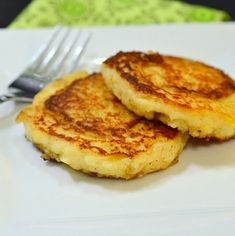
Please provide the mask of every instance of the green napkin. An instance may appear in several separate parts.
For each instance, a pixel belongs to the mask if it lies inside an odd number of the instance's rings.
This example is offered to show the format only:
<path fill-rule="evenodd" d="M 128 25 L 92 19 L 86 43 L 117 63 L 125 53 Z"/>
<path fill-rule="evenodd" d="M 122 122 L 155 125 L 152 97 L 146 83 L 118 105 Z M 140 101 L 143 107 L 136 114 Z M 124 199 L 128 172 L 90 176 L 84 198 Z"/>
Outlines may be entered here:
<path fill-rule="evenodd" d="M 139 24 L 171 23 L 174 22 L 208 22 L 229 20 L 229 15 L 225 12 L 205 7 L 187 4 L 181 1 L 167 0 L 34 0 L 13 22 L 10 26 L 12 28 L 25 28 L 46 27 L 53 26 L 59 23 L 64 25 L 73 26 L 87 26 L 110 25 Z"/>

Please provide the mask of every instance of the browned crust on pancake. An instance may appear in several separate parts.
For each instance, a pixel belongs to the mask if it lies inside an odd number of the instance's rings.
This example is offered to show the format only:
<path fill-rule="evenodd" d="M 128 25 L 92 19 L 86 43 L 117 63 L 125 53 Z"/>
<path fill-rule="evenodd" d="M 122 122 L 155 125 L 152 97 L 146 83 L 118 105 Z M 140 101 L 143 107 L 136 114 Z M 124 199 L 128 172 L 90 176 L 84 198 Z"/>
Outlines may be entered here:
<path fill-rule="evenodd" d="M 126 80 L 135 90 L 148 96 L 149 95 L 154 98 L 162 99 L 164 102 L 183 107 L 192 109 L 198 109 L 205 108 L 211 110 L 210 101 L 216 100 L 227 97 L 235 92 L 235 83 L 231 78 L 222 71 L 206 64 L 199 62 L 183 58 L 164 55 L 157 53 L 149 53 L 137 52 L 120 52 L 114 56 L 107 59 L 104 63 L 118 72 L 122 78 Z M 162 80 L 161 85 L 158 80 Z"/>
<path fill-rule="evenodd" d="M 54 95 L 48 98 L 45 102 L 43 109 L 39 114 L 35 116 L 33 121 L 38 128 L 51 136 L 62 139 L 79 146 L 79 148 L 88 150 L 103 156 L 112 155 L 124 155 L 131 158 L 142 152 L 147 151 L 151 146 L 155 144 L 156 139 L 161 140 L 173 139 L 179 134 L 177 130 L 168 127 L 156 121 L 150 122 L 142 118 L 138 117 L 124 107 L 120 102 L 106 87 L 100 74 L 94 74 L 82 79 L 76 80 L 64 89 L 59 91 Z"/>

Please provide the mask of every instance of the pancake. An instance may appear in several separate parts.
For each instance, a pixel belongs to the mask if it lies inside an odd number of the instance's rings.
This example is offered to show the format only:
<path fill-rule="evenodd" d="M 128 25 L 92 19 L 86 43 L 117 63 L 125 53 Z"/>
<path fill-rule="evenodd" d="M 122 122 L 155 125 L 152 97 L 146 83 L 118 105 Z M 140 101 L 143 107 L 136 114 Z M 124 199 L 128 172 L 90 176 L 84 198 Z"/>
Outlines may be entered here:
<path fill-rule="evenodd" d="M 53 82 L 37 94 L 32 104 L 22 110 L 17 118 L 17 122 L 23 122 L 26 130 L 26 137 L 37 147 L 42 151 L 44 160 L 53 160 L 64 163 L 77 170 L 100 177 L 120 178 L 127 179 L 142 176 L 148 173 L 164 169 L 175 163 L 187 140 L 187 134 L 182 133 L 175 129 L 168 127 L 157 121 L 151 122 L 143 118 L 137 116 L 133 113 L 125 108 L 121 103 L 107 88 L 101 75 L 97 74 L 88 75 L 81 72 L 69 75 L 59 80 Z"/>
<path fill-rule="evenodd" d="M 184 58 L 164 55 L 152 52 L 148 53 L 138 52 L 120 52 L 105 61 L 102 66 L 102 74 L 107 85 L 125 106 L 140 116 L 143 116 L 150 120 L 157 119 L 174 128 L 178 128 L 181 132 L 189 132 L 190 136 L 207 139 L 215 139 L 224 140 L 235 136 L 235 83 L 230 77 L 220 70 L 199 62 Z"/>

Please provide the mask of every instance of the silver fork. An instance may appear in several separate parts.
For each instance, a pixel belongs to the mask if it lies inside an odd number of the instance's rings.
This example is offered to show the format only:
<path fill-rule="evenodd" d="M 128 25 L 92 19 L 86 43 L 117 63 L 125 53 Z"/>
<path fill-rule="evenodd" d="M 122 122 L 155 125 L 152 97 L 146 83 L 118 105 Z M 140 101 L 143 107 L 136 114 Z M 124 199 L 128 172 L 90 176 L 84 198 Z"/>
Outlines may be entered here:
<path fill-rule="evenodd" d="M 34 56 L 29 65 L 12 83 L 8 86 L 9 92 L 8 94 L 0 95 L 0 104 L 6 101 L 31 102 L 34 95 L 38 92 L 47 84 L 53 80 L 58 78 L 64 74 L 74 71 L 77 67 L 79 61 L 87 45 L 90 38 L 91 34 L 87 34 L 85 38 L 82 39 L 82 35 L 80 31 L 75 32 L 71 29 L 67 29 L 65 30 L 60 27 L 57 27 L 51 38 L 48 43 L 45 44 L 37 55 Z"/>

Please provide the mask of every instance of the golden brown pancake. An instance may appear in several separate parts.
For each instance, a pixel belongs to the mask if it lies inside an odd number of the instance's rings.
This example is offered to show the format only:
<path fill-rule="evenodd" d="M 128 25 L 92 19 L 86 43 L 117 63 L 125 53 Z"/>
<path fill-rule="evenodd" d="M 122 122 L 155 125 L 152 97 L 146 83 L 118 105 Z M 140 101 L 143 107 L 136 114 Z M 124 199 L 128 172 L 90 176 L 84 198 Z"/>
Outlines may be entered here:
<path fill-rule="evenodd" d="M 120 52 L 104 62 L 102 68 L 102 74 L 107 85 L 125 106 L 139 115 L 151 120 L 158 119 L 170 126 L 178 129 L 184 132 L 188 132 L 194 137 L 205 138 L 207 139 L 214 138 L 223 140 L 235 136 L 235 83 L 230 77 L 220 70 L 199 62 L 184 58 L 162 55 L 158 53 L 128 52 Z"/>
<path fill-rule="evenodd" d="M 44 159 L 49 160 L 54 160 L 65 163 L 73 168 L 93 175 L 128 179 L 144 175 L 148 173 L 164 169 L 176 161 L 187 140 L 187 134 L 184 134 L 157 121 L 150 122 L 144 118 L 139 117 L 124 107 L 121 103 L 108 89 L 105 84 L 101 75 L 97 74 L 88 75 L 84 73 L 75 73 L 53 82 L 36 95 L 32 105 L 25 108 L 17 117 L 17 122 L 23 122 L 25 127 L 27 138 L 37 147 L 43 152 Z"/>

